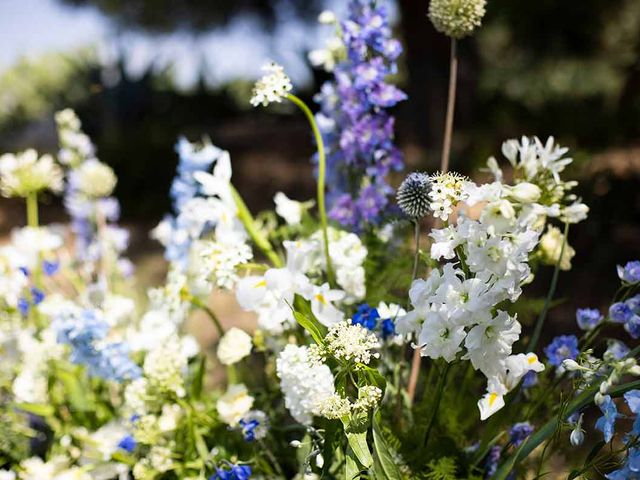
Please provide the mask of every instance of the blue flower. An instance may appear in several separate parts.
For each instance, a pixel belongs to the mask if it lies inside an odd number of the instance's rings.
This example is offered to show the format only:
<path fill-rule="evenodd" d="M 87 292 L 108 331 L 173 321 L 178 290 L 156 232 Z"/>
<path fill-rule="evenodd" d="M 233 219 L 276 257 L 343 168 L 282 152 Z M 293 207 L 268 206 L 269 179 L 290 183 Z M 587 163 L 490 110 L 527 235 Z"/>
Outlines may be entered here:
<path fill-rule="evenodd" d="M 118 448 L 127 451 L 128 453 L 132 453 L 135 449 L 137 445 L 137 443 L 135 439 L 130 435 L 126 435 L 126 436 L 122 438 L 118 444 Z"/>
<path fill-rule="evenodd" d="M 379 314 L 376 308 L 371 307 L 366 303 L 360 305 L 357 310 L 352 319 L 352 324 L 356 325 L 360 325 L 370 330 L 374 330 L 375 329 L 380 318 Z"/>
<path fill-rule="evenodd" d="M 33 305 L 38 305 L 44 300 L 45 296 L 44 292 L 43 292 L 39 289 L 35 287 L 32 287 L 31 290 Z"/>
<path fill-rule="evenodd" d="M 597 326 L 603 319 L 603 317 L 599 310 L 595 309 L 584 308 L 582 309 L 577 309 L 576 314 L 576 320 L 579 327 L 583 330 L 591 330 Z"/>
<path fill-rule="evenodd" d="M 391 336 L 395 335 L 395 324 L 392 319 L 384 319 L 381 324 L 381 330 L 382 338 L 385 339 L 385 340 Z"/>
<path fill-rule="evenodd" d="M 612 321 L 618 323 L 625 323 L 632 317 L 633 313 L 629 305 L 623 302 L 618 302 L 611 305 L 609 309 L 609 316 Z"/>
<path fill-rule="evenodd" d="M 623 467 L 620 469 L 605 475 L 607 480 L 640 480 L 640 448 L 630 448 L 628 454 L 626 461 Z"/>
<path fill-rule="evenodd" d="M 29 269 L 27 267 L 23 266 L 19 267 L 18 266 L 18 270 L 26 277 L 29 277 L 30 273 Z"/>
<path fill-rule="evenodd" d="M 46 276 L 51 276 L 55 274 L 59 269 L 60 264 L 56 261 L 50 261 L 44 260 L 42 264 L 42 267 L 43 271 Z"/>
<path fill-rule="evenodd" d="M 209 477 L 209 480 L 246 480 L 250 479 L 252 472 L 252 468 L 248 465 L 239 465 L 229 464 L 230 470 L 227 470 L 223 468 L 216 468 L 216 472 L 213 476 Z"/>
<path fill-rule="evenodd" d="M 485 478 L 490 478 L 496 473 L 501 457 L 501 447 L 496 445 L 496 446 L 491 447 L 485 461 Z"/>
<path fill-rule="evenodd" d="M 640 282 L 640 261 L 637 260 L 628 262 L 624 267 L 620 266 L 617 267 L 618 275 L 621 280 L 626 283 L 631 284 L 635 284 Z"/>
<path fill-rule="evenodd" d="M 618 416 L 618 415 L 616 406 L 611 397 L 612 396 L 607 395 L 599 406 L 599 407 L 603 414 L 603 416 L 598 419 L 596 423 L 596 428 L 602 432 L 603 432 L 605 441 L 610 442 L 614 434 L 615 422 Z"/>
<path fill-rule="evenodd" d="M 640 338 L 640 316 L 635 314 L 624 324 L 624 328 L 634 340 Z"/>
<path fill-rule="evenodd" d="M 537 373 L 534 371 L 528 371 L 523 378 L 522 384 L 522 388 L 526 388 L 524 389 L 530 388 L 538 384 Z"/>
<path fill-rule="evenodd" d="M 19 311 L 23 316 L 27 316 L 30 308 L 30 305 L 29 301 L 25 298 L 22 297 L 18 299 L 17 303 L 17 307 Z"/>
<path fill-rule="evenodd" d="M 635 436 L 640 436 L 640 390 L 632 390 L 625 393 L 624 396 L 630 411 L 636 415 L 636 418 L 633 425 L 632 430 L 632 434 Z"/>
<path fill-rule="evenodd" d="M 630 349 L 622 342 L 617 340 L 613 340 L 609 342 L 608 347 L 604 354 L 604 359 L 611 358 L 617 360 L 621 360 L 628 355 Z"/>
<path fill-rule="evenodd" d="M 246 419 L 241 419 L 238 424 L 242 427 L 242 431 L 245 441 L 251 442 L 255 440 L 255 430 L 260 424 L 259 420 L 254 419 L 244 420 Z"/>
<path fill-rule="evenodd" d="M 561 366 L 563 360 L 568 359 L 576 359 L 579 353 L 577 336 L 572 335 L 563 335 L 554 338 L 552 342 L 543 350 L 547 356 L 550 364 L 556 366 Z"/>
<path fill-rule="evenodd" d="M 517 423 L 512 426 L 509 432 L 510 438 L 510 442 L 517 448 L 524 442 L 526 438 L 530 436 L 533 431 L 533 428 L 529 422 L 520 422 L 522 423 Z"/>

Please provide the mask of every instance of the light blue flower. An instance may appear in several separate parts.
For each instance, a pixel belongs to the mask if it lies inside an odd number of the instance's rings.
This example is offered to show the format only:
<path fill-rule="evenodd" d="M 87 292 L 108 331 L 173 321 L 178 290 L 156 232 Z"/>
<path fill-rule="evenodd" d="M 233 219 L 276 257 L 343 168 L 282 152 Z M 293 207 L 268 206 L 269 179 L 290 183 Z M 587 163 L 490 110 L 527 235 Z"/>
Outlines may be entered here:
<path fill-rule="evenodd" d="M 620 266 L 617 267 L 618 277 L 624 282 L 628 284 L 635 284 L 640 282 L 640 261 L 637 260 L 626 263 L 624 267 Z"/>
<path fill-rule="evenodd" d="M 579 327 L 583 330 L 591 330 L 595 328 L 603 319 L 603 317 L 599 310 L 595 309 L 585 308 L 577 309 L 576 314 L 576 320 Z"/>
<path fill-rule="evenodd" d="M 611 397 L 612 396 L 606 395 L 602 404 L 598 405 L 603 414 L 603 416 L 598 419 L 596 423 L 596 428 L 602 432 L 603 432 L 605 441 L 608 442 L 612 439 L 615 427 L 615 422 L 618 416 L 617 410 L 616 406 Z"/>
<path fill-rule="evenodd" d="M 548 358 L 551 365 L 558 366 L 562 365 L 563 360 L 568 359 L 573 359 L 577 358 L 579 352 L 578 347 L 578 340 L 576 336 L 572 335 L 563 335 L 554 338 L 552 342 L 544 349 L 544 351 Z"/>

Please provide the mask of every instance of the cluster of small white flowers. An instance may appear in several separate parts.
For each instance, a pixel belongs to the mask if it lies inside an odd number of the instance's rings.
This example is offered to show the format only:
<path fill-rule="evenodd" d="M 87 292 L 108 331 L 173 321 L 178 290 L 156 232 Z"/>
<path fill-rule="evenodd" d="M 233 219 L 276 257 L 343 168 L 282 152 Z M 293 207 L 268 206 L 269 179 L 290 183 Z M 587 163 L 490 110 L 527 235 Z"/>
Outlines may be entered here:
<path fill-rule="evenodd" d="M 480 26 L 486 10 L 486 0 L 467 0 L 463 1 L 455 0 L 431 0 L 429 4 L 429 17 L 435 28 L 440 32 L 448 36 L 458 39 L 465 37 L 471 34 L 474 30 Z"/>
<path fill-rule="evenodd" d="M 378 337 L 373 333 L 360 325 L 354 325 L 347 321 L 342 321 L 330 327 L 325 337 L 326 347 L 326 351 L 336 359 L 344 361 L 368 364 L 372 358 L 378 358 L 379 354 L 372 351 L 380 347 Z"/>
<path fill-rule="evenodd" d="M 44 155 L 40 157 L 33 148 L 17 154 L 5 154 L 0 157 L 0 191 L 4 197 L 25 197 L 46 190 L 50 190 L 55 193 L 61 192 L 63 188 L 63 181 L 64 175 L 61 167 L 55 163 L 52 155 Z"/>
<path fill-rule="evenodd" d="M 207 277 L 215 286 L 231 290 L 236 284 L 238 280 L 237 267 L 242 264 L 245 264 L 253 258 L 253 253 L 250 247 L 245 243 L 233 243 L 214 241 L 205 241 L 204 248 L 200 251 Z"/>
<path fill-rule="evenodd" d="M 92 158 L 85 161 L 79 165 L 76 169 L 71 172 L 69 181 L 83 194 L 93 198 L 108 197 L 113 191 L 117 183 L 117 179 L 112 168 L 96 159 Z"/>
<path fill-rule="evenodd" d="M 284 395 L 285 405 L 294 419 L 303 424 L 310 424 L 316 411 L 316 406 L 335 393 L 333 376 L 328 366 L 310 361 L 308 347 L 288 344 L 279 355 L 276 364 L 277 374 L 280 379 L 280 385 Z"/>
<path fill-rule="evenodd" d="M 58 455 L 45 462 L 40 457 L 32 457 L 22 461 L 20 465 L 19 480 L 41 480 L 45 479 L 52 480 L 92 480 L 92 476 L 84 469 L 80 467 L 69 467 L 70 461 L 65 455 Z"/>
<path fill-rule="evenodd" d="M 184 380 L 184 376 L 187 366 L 188 358 L 183 352 L 181 344 L 178 339 L 174 339 L 149 352 L 145 358 L 143 369 L 144 374 L 152 387 L 164 392 L 171 392 L 178 397 L 182 397 L 185 395 Z"/>
<path fill-rule="evenodd" d="M 335 393 L 318 402 L 314 409 L 314 413 L 319 416 L 324 417 L 331 420 L 340 419 L 351 414 L 352 405 L 349 399 L 341 397 L 339 394 Z"/>
<path fill-rule="evenodd" d="M 56 113 L 55 120 L 58 127 L 59 137 L 61 148 L 58 154 L 59 161 L 63 164 L 75 168 L 85 161 L 95 158 L 95 148 L 91 140 L 81 129 L 81 121 L 72 109 L 65 109 Z"/>
<path fill-rule="evenodd" d="M 267 74 L 257 81 L 253 90 L 250 102 L 253 106 L 263 105 L 267 106 L 271 103 L 280 103 L 293 88 L 292 84 L 289 78 L 285 73 L 283 67 L 273 62 L 266 65 L 262 68 Z"/>
<path fill-rule="evenodd" d="M 354 403 L 353 408 L 354 410 L 368 411 L 374 408 L 379 404 L 382 397 L 382 390 L 376 386 L 370 385 L 366 385 L 359 388 L 358 393 L 358 400 Z"/>
<path fill-rule="evenodd" d="M 308 58 L 311 64 L 316 67 L 321 67 L 327 72 L 332 72 L 339 60 L 345 56 L 345 46 L 343 41 L 339 35 L 334 35 L 327 39 L 324 48 L 314 49 L 308 53 Z M 330 25 L 335 26 L 338 21 L 337 17 L 334 12 L 325 9 L 318 17 L 318 23 L 325 25 Z"/>
<path fill-rule="evenodd" d="M 431 201 L 429 206 L 433 215 L 441 220 L 446 221 L 453 212 L 454 207 L 463 199 L 463 188 L 467 182 L 466 178 L 456 173 L 449 172 L 447 173 L 438 173 L 431 176 L 431 187 L 428 196 Z"/>
<path fill-rule="evenodd" d="M 243 384 L 234 384 L 229 386 L 226 392 L 218 400 L 216 405 L 219 417 L 225 423 L 232 427 L 236 426 L 241 419 L 245 417 L 252 407 L 255 399 L 248 393 L 247 387 Z"/>

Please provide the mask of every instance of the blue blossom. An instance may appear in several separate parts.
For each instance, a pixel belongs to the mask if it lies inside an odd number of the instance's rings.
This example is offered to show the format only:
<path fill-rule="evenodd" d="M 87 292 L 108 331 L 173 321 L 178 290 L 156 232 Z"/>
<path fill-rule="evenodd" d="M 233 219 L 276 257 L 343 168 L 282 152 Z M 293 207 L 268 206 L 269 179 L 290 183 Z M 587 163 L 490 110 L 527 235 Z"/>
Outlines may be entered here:
<path fill-rule="evenodd" d="M 599 430 L 603 432 L 605 441 L 610 442 L 614 434 L 615 422 L 618 416 L 618 415 L 616 406 L 610 395 L 605 395 L 603 402 L 598 406 L 604 415 L 598 419 L 595 426 Z"/>
<path fill-rule="evenodd" d="M 637 437 L 640 436 L 640 390 L 632 390 L 625 393 L 624 397 L 630 411 L 636 415 L 636 418 L 633 425 L 632 430 L 632 434 Z"/>
<path fill-rule="evenodd" d="M 241 425 L 243 435 L 245 440 L 249 442 L 254 441 L 256 437 L 255 430 L 260 424 L 259 420 L 254 419 L 250 419 L 246 420 L 242 418 L 239 422 L 240 427 Z"/>
<path fill-rule="evenodd" d="M 388 338 L 396 334 L 395 328 L 395 324 L 393 320 L 388 318 L 389 319 L 384 319 L 381 324 L 381 330 L 382 338 L 386 340 Z"/>
<path fill-rule="evenodd" d="M 640 448 L 630 448 L 625 463 L 622 468 L 605 475 L 607 480 L 640 480 Z"/>
<path fill-rule="evenodd" d="M 485 478 L 490 478 L 496 473 L 501 457 L 501 447 L 496 445 L 496 446 L 491 447 L 485 461 Z"/>
<path fill-rule="evenodd" d="M 130 435 L 127 435 L 121 439 L 118 444 L 118 448 L 127 451 L 128 453 L 132 453 L 135 449 L 137 445 L 137 441 Z"/>
<path fill-rule="evenodd" d="M 34 306 L 39 304 L 44 300 L 45 296 L 44 292 L 36 287 L 32 287 L 31 289 L 32 301 Z"/>
<path fill-rule="evenodd" d="M 561 366 L 563 360 L 568 359 L 576 359 L 579 353 L 577 336 L 572 335 L 563 335 L 554 338 L 552 342 L 544 349 L 544 351 L 549 360 L 550 365 Z"/>
<path fill-rule="evenodd" d="M 398 41 L 392 38 L 387 9 L 370 0 L 350 0 L 348 19 L 341 23 L 342 38 L 347 55 L 334 69 L 334 80 L 323 85 L 316 99 L 321 106 L 321 111 L 315 116 L 327 148 L 327 175 L 329 216 L 341 224 L 356 229 L 362 229 L 371 224 L 379 224 L 393 209 L 390 202 L 391 189 L 384 178 L 391 172 L 401 170 L 403 166 L 402 156 L 394 141 L 394 118 L 385 110 L 406 99 L 405 94 L 396 87 L 386 82 L 386 78 L 397 71 L 396 61 L 401 52 L 401 47 Z"/>
<path fill-rule="evenodd" d="M 52 276 L 56 273 L 58 272 L 60 264 L 56 261 L 52 261 L 44 260 L 42 264 L 42 267 L 43 271 L 46 276 Z"/>
<path fill-rule="evenodd" d="M 618 275 L 621 280 L 626 283 L 631 284 L 635 284 L 640 282 L 640 261 L 637 260 L 626 263 L 624 267 L 620 266 L 617 267 Z"/>
<path fill-rule="evenodd" d="M 352 324 L 356 325 L 360 325 L 370 330 L 374 330 L 375 329 L 380 318 L 379 314 L 376 308 L 371 307 L 366 303 L 360 305 L 357 310 L 352 319 Z"/>
<path fill-rule="evenodd" d="M 522 388 L 526 389 L 534 386 L 537 385 L 538 381 L 537 374 L 535 371 L 528 371 L 523 378 L 522 384 Z"/>
<path fill-rule="evenodd" d="M 603 317 L 599 310 L 595 309 L 585 308 L 577 309 L 576 314 L 576 320 L 579 327 L 583 330 L 591 330 L 595 328 L 603 319 Z"/>
<path fill-rule="evenodd" d="M 604 359 L 611 358 L 617 360 L 621 360 L 626 357 L 630 350 L 623 342 L 617 340 L 613 340 L 609 342 L 608 347 L 604 354 Z"/>
<path fill-rule="evenodd" d="M 17 307 L 19 311 L 23 316 L 27 316 L 30 308 L 30 304 L 28 300 L 26 298 L 22 297 L 18 299 L 17 303 Z"/>
<path fill-rule="evenodd" d="M 209 477 L 209 480 L 247 480 L 251 477 L 252 473 L 252 468 L 248 465 L 241 465 L 229 464 L 229 470 L 222 468 L 216 468 L 216 472 L 213 476 Z"/>
<path fill-rule="evenodd" d="M 635 314 L 624 324 L 624 328 L 634 340 L 640 338 L 640 316 Z"/>
<path fill-rule="evenodd" d="M 521 422 L 513 425 L 509 431 L 510 441 L 517 449 L 520 445 L 524 442 L 526 438 L 530 436 L 533 431 L 533 428 L 529 422 Z"/>
<path fill-rule="evenodd" d="M 29 277 L 30 273 L 29 269 L 27 267 L 23 266 L 19 267 L 18 266 L 18 270 L 26 277 Z"/>
<path fill-rule="evenodd" d="M 618 323 L 626 323 L 630 319 L 633 314 L 632 310 L 627 303 L 623 302 L 615 302 L 609 309 L 609 316 L 612 321 Z"/>

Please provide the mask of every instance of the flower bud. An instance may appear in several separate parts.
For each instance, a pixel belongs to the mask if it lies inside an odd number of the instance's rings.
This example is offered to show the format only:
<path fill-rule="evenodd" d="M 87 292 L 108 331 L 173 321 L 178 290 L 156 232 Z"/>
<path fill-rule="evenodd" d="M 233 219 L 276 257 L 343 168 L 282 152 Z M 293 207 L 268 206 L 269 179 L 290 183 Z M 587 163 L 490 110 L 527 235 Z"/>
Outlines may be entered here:
<path fill-rule="evenodd" d="M 318 22 L 322 24 L 326 24 L 327 25 L 335 23 L 337 20 L 337 18 L 334 12 L 330 10 L 324 10 L 319 14 L 318 18 Z"/>
<path fill-rule="evenodd" d="M 486 0 L 431 0 L 429 7 L 429 17 L 436 30 L 452 38 L 459 39 L 469 35 L 478 27 L 481 25 L 482 19 L 485 13 Z"/>
<path fill-rule="evenodd" d="M 528 182 L 522 182 L 517 184 L 509 189 L 509 196 L 514 200 L 523 203 L 534 203 L 540 198 L 541 192 L 540 188 L 536 185 Z"/>
<path fill-rule="evenodd" d="M 562 361 L 562 365 L 566 370 L 571 371 L 575 371 L 584 368 L 580 366 L 575 360 L 571 359 L 566 359 Z"/>
<path fill-rule="evenodd" d="M 294 448 L 300 448 L 302 444 L 301 442 L 297 440 L 294 440 L 290 442 L 289 445 Z"/>
<path fill-rule="evenodd" d="M 316 466 L 320 469 L 322 469 L 324 465 L 324 457 L 321 455 L 323 454 L 318 454 L 315 459 Z"/>
<path fill-rule="evenodd" d="M 572 431 L 570 435 L 570 442 L 572 446 L 577 447 L 581 445 L 584 441 L 585 435 L 584 436 L 584 431 L 578 426 L 575 427 Z"/>
<path fill-rule="evenodd" d="M 629 367 L 628 373 L 635 376 L 640 376 L 640 365 L 636 365 L 630 368 Z"/>

